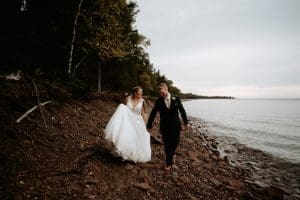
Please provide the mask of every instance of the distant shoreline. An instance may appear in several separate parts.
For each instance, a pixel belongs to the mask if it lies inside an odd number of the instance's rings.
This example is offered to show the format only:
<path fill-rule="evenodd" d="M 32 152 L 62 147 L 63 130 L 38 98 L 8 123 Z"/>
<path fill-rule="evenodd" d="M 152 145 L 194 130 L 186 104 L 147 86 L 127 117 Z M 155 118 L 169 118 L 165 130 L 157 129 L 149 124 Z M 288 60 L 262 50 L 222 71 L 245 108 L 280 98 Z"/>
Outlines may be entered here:
<path fill-rule="evenodd" d="M 235 99 L 235 97 L 231 96 L 211 96 L 199 95 L 191 93 L 182 93 L 178 95 L 180 98 L 185 99 Z"/>

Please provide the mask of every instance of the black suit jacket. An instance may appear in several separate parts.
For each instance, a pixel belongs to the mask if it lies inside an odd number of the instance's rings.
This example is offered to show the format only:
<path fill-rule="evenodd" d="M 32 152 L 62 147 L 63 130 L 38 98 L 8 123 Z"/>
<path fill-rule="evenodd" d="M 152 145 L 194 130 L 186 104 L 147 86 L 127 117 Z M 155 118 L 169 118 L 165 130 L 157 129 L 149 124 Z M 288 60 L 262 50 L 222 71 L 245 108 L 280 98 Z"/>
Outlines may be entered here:
<path fill-rule="evenodd" d="M 188 124 L 187 116 L 182 104 L 179 98 L 174 96 L 171 96 L 171 101 L 170 108 L 167 108 L 163 97 L 160 97 L 156 100 L 155 105 L 150 114 L 147 125 L 147 128 L 152 128 L 152 125 L 155 117 L 158 111 L 160 114 L 160 130 L 163 134 L 165 132 L 176 131 L 180 131 L 181 129 L 181 125 L 179 117 L 179 111 L 183 120 L 184 124 Z"/>

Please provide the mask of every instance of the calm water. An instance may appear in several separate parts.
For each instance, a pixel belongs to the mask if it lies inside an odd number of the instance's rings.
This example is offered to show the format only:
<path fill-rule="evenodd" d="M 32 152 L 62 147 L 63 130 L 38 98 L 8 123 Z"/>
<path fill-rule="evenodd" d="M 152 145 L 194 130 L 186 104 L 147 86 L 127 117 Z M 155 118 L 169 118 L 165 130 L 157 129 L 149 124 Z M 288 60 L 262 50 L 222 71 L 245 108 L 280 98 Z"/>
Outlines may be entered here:
<path fill-rule="evenodd" d="M 293 162 L 300 163 L 300 99 L 288 99 L 284 100 L 274 99 L 269 100 L 265 99 L 237 99 L 235 100 L 195 100 L 184 102 L 184 105 L 188 115 L 199 118 L 207 122 L 210 130 L 216 135 L 234 138 L 240 142 L 254 148 L 259 149 L 279 157 L 288 159 Z"/>

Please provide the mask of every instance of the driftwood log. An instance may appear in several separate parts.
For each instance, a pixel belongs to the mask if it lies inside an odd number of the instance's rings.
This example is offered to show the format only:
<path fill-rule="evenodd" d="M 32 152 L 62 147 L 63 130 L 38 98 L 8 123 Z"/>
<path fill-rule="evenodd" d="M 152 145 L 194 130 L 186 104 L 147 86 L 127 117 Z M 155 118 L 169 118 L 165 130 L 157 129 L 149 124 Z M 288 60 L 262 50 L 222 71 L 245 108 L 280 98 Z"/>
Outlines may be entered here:
<path fill-rule="evenodd" d="M 39 106 L 39 105 L 35 105 L 35 106 L 26 111 L 25 113 L 16 120 L 16 123 L 19 123 L 20 122 L 25 118 L 32 112 L 39 107 Z M 47 104 L 51 103 L 51 101 L 45 101 L 47 102 L 40 103 L 40 107 L 41 106 L 43 106 Z"/>

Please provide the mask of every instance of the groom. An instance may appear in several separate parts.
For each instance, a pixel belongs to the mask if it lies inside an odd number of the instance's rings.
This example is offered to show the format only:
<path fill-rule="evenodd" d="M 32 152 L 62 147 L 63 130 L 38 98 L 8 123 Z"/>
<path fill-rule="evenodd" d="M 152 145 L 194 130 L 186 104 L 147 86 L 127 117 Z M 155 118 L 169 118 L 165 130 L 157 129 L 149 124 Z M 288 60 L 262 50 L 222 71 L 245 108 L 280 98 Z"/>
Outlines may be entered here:
<path fill-rule="evenodd" d="M 165 170 L 170 171 L 172 167 L 173 163 L 173 158 L 176 149 L 179 143 L 181 127 L 181 123 L 179 117 L 178 111 L 179 111 L 183 120 L 185 126 L 187 126 L 188 122 L 187 118 L 186 113 L 179 98 L 171 95 L 168 91 L 168 87 L 165 83 L 161 83 L 158 88 L 160 97 L 156 100 L 155 105 L 150 114 L 147 125 L 147 129 L 152 129 L 152 125 L 155 117 L 158 111 L 160 114 L 160 131 L 162 136 L 166 158 L 166 165 Z"/>

